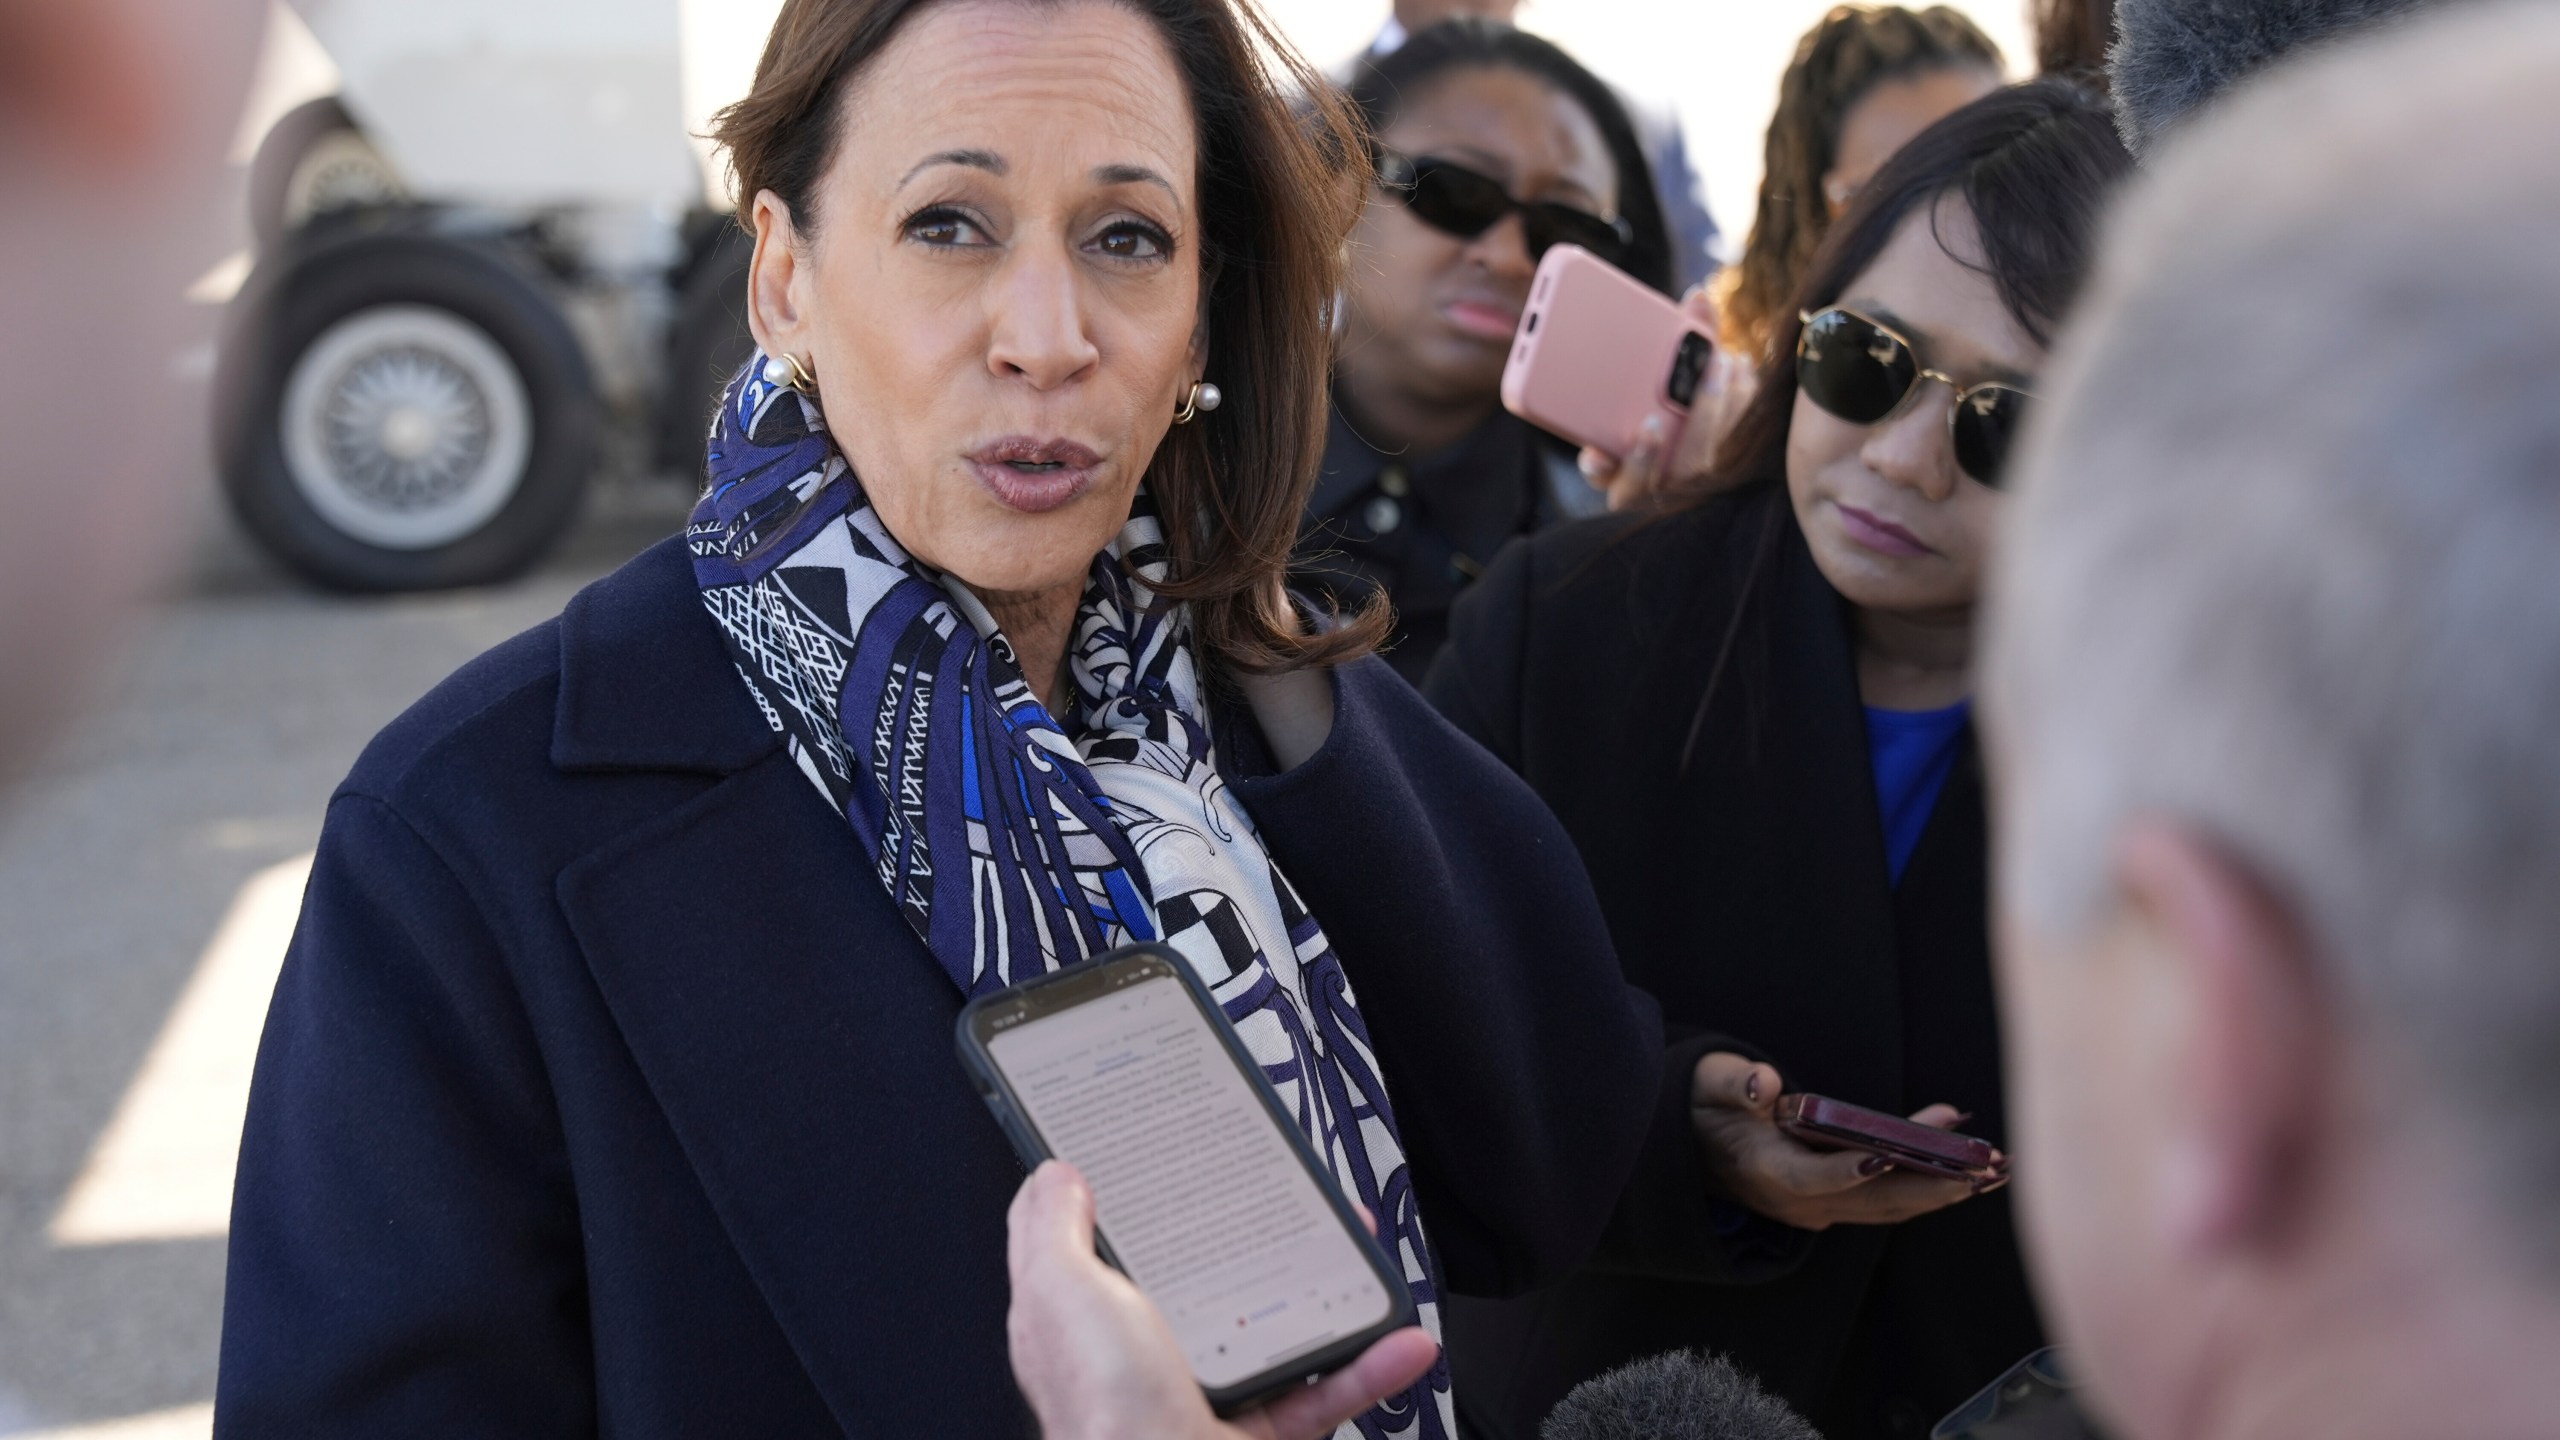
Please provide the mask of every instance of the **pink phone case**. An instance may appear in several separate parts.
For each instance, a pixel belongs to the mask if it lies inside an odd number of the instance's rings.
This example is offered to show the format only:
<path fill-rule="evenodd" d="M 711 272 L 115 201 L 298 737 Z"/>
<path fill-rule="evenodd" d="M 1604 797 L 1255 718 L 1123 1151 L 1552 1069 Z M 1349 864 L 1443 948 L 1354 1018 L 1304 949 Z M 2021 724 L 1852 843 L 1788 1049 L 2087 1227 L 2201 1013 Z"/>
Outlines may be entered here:
<path fill-rule="evenodd" d="M 1571 441 L 1623 457 L 1632 446 L 1646 417 L 1660 414 L 1666 425 L 1665 451 L 1676 441 L 1713 349 L 1708 337 L 1670 300 L 1578 246 L 1551 247 L 1535 273 L 1528 303 L 1503 375 L 1501 396 L 1510 412 Z"/>

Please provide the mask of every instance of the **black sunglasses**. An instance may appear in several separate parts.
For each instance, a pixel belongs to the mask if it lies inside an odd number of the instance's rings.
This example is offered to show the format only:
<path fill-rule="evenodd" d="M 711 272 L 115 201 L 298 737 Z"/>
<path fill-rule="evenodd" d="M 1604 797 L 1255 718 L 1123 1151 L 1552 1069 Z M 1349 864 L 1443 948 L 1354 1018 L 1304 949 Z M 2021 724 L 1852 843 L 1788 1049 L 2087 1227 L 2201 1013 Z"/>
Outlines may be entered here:
<path fill-rule="evenodd" d="M 1511 213 L 1521 214 L 1528 253 L 1536 261 L 1556 244 L 1576 244 L 1614 263 L 1622 262 L 1634 238 L 1633 227 L 1623 218 L 1605 218 L 1577 208 L 1553 202 L 1525 202 L 1514 199 L 1499 181 L 1465 166 L 1434 157 L 1412 157 L 1390 151 L 1381 154 L 1378 174 L 1383 187 L 1398 194 L 1408 209 L 1426 224 L 1454 236 L 1471 240 Z"/>
<path fill-rule="evenodd" d="M 1956 392 L 1956 403 L 1949 415 L 1950 432 L 1959 469 L 1985 486 L 1997 486 L 2017 429 L 2032 398 L 2028 391 L 1993 381 L 1966 387 L 1947 374 L 1922 367 L 1910 342 L 1885 325 L 1849 309 L 1838 306 L 1800 315 L 1803 327 L 1796 349 L 1796 373 L 1800 389 L 1829 413 L 1856 424 L 1873 424 L 1895 413 L 1925 381 L 1938 381 Z"/>

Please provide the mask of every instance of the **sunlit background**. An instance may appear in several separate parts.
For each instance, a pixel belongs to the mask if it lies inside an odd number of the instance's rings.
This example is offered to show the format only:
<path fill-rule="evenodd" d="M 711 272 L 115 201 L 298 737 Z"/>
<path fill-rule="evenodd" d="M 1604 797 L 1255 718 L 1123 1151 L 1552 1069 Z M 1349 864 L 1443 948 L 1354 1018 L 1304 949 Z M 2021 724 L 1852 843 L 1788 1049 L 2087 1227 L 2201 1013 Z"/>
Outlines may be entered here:
<path fill-rule="evenodd" d="M 669 528 L 671 489 L 626 506 L 605 494 L 571 542 L 528 577 L 489 589 L 361 600 L 314 594 L 245 555 L 203 474 L 177 476 L 171 500 L 202 518 L 198 561 L 133 659 L 121 694 L 0 817 L 0 907 L 10 948 L 0 954 L 0 1436 L 78 1440 L 195 1440 L 208 1434 L 230 1180 L 259 1023 L 291 927 L 327 793 L 369 733 L 469 655 L 554 612 L 573 590 Z M 1730 252 L 1747 226 L 1765 122 L 1794 41 L 1827 7 L 1815 0 L 1534 0 L 1520 16 L 1639 99 L 1676 106 Z M 713 110 L 744 92 L 777 0 L 681 0 L 681 131 L 699 132 Z M 336 92 L 339 70 L 300 17 L 279 8 L 233 156 L 244 168 L 271 124 L 301 102 Z M 1266 8 L 1311 60 L 1329 69 L 1361 50 L 1387 15 L 1386 0 L 1266 0 Z M 245 222 L 237 254 L 209 254 L 192 298 L 211 313 L 250 271 Z M 2020 68 L 2028 56 L 2021 0 L 1964 6 Z M 576 13 L 608 0 L 516 1 L 574 46 Z M 211 348 L 176 358 L 183 374 L 210 373 Z"/>
<path fill-rule="evenodd" d="M 1676 106 L 1712 209 L 1734 245 L 1745 227 L 1761 169 L 1761 140 L 1782 71 L 1797 41 L 1832 0 L 1526 0 L 1518 17 L 1522 26 L 1554 39 L 1600 74 L 1640 99 Z M 778 0 L 681 0 L 685 128 L 698 136 L 712 111 L 745 93 Z M 337 71 L 298 18 L 279 8 L 268 57 L 238 136 L 234 157 L 245 165 L 268 124 L 298 102 L 334 91 Z M 1264 0 L 1263 7 L 1308 59 L 1327 70 L 1366 47 L 1389 12 L 1388 0 Z M 2030 63 L 2024 0 L 1958 3 L 2000 46 L 2017 74 Z"/>

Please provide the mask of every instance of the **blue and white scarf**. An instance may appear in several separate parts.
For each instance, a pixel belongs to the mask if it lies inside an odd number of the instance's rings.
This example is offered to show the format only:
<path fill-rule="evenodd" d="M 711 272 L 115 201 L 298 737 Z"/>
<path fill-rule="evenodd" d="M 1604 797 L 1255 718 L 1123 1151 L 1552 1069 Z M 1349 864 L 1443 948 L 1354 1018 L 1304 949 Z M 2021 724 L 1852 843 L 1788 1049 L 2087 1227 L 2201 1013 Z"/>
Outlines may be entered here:
<path fill-rule="evenodd" d="M 686 530 L 697 581 L 750 693 L 816 791 L 853 826 L 891 898 L 960 990 L 973 997 L 1134 942 L 1162 939 L 1187 956 L 1339 1184 L 1371 1210 L 1434 1337 L 1441 1329 L 1429 1255 L 1388 1095 L 1343 968 L 1216 768 L 1207 706 L 1183 610 L 1150 602 L 1167 564 L 1159 523 L 1143 493 L 1119 537 L 1095 559 L 1069 642 L 1075 711 L 1062 724 L 1043 704 L 985 606 L 963 583 L 912 558 L 889 533 L 832 440 L 814 399 L 766 381 L 758 354 L 726 390 L 709 444 L 708 487 Z M 1343 1427 L 1339 1437 L 1444 1439 L 1455 1433 L 1445 1361 L 1414 1387 Z"/>

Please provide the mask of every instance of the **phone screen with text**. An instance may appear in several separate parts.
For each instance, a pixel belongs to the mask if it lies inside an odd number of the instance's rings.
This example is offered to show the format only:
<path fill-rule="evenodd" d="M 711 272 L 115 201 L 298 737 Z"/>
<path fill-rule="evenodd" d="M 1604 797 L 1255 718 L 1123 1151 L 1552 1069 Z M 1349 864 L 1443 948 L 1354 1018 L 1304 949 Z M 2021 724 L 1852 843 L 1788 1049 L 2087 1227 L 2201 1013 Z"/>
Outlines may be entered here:
<path fill-rule="evenodd" d="M 1202 1385 L 1215 1389 L 1235 1385 L 1383 1322 L 1394 1305 L 1375 1271 L 1223 1042 L 1177 978 L 1156 976 L 1006 1029 L 985 1042 L 1023 1113 L 1053 1153 L 1077 1167 L 1094 1191 L 1099 1228 L 1123 1268 L 1164 1313 Z"/>

